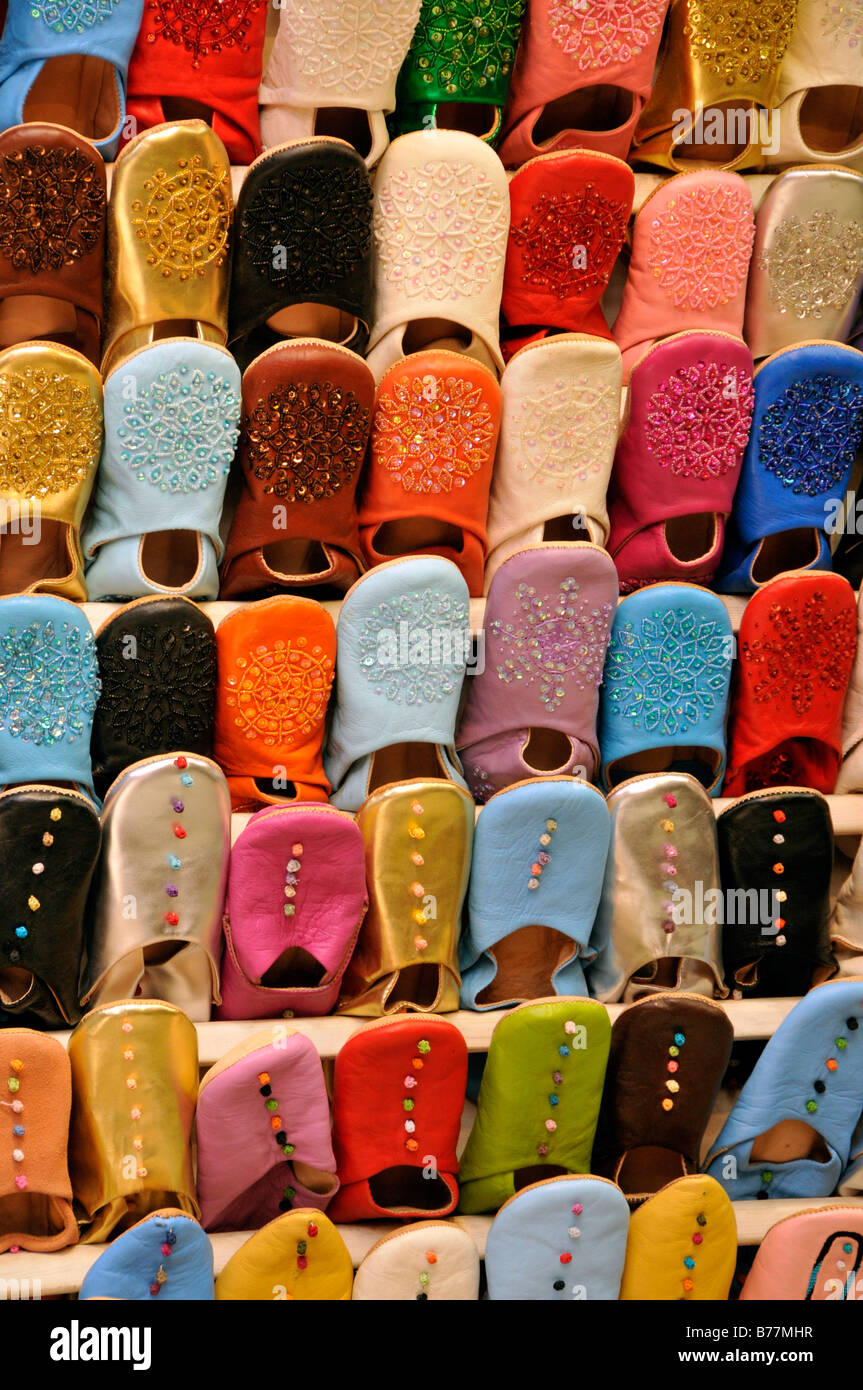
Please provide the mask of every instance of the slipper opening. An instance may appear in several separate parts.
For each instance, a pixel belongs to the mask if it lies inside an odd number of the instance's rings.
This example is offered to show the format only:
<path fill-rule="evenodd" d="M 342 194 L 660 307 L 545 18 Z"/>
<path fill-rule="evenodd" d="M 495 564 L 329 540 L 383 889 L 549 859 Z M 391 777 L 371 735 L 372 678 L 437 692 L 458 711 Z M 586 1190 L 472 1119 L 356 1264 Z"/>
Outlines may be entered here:
<path fill-rule="evenodd" d="M 402 351 L 405 356 L 433 347 L 449 347 L 453 350 L 462 352 L 470 347 L 473 336 L 470 330 L 455 321 L 439 318 L 422 318 L 411 321 L 407 326 L 402 339 Z"/>
<path fill-rule="evenodd" d="M 669 746 L 643 750 L 613 761 L 607 765 L 605 776 L 610 789 L 631 777 L 647 773 L 662 772 L 685 773 L 693 777 L 707 789 L 711 788 L 718 778 L 722 760 L 720 752 L 709 747 L 696 745 L 673 745 Z"/>
<path fill-rule="evenodd" d="M 336 1175 L 323 1170 L 319 1170 L 305 1163 L 294 1161 L 292 1166 L 295 1177 L 300 1185 L 319 1196 L 323 1196 L 333 1193 L 339 1184 Z"/>
<path fill-rule="evenodd" d="M 164 123 L 169 123 L 197 119 L 212 127 L 215 113 L 214 109 L 206 104 L 189 97 L 174 96 L 161 98 L 161 105 Z"/>
<path fill-rule="evenodd" d="M 78 315 L 75 305 L 66 300 L 39 295 L 13 295 L 0 302 L 0 348 L 6 348 L 28 340 L 52 341 L 81 351 L 78 330 Z"/>
<path fill-rule="evenodd" d="M 260 983 L 263 987 L 288 989 L 295 988 L 314 988 L 322 983 L 327 973 L 326 967 L 303 947 L 293 946 L 285 949 L 261 976 Z"/>
<path fill-rule="evenodd" d="M 256 777 L 253 779 L 255 787 L 269 798 L 278 798 L 286 801 L 295 800 L 297 796 L 296 784 L 289 781 L 285 782 L 278 778 L 270 779 L 263 777 Z"/>
<path fill-rule="evenodd" d="M 369 113 L 363 110 L 352 108 L 331 107 L 318 109 L 315 114 L 314 135 L 340 139 L 351 145 L 364 159 L 371 153 L 373 142 L 373 134 Z"/>
<path fill-rule="evenodd" d="M 436 128 L 461 131 L 482 139 L 491 139 L 499 125 L 500 115 L 498 108 L 492 105 L 481 103 L 439 102 L 435 109 L 434 124 Z"/>
<path fill-rule="evenodd" d="M 70 540 L 71 528 L 67 523 L 43 517 L 29 535 L 22 529 L 25 519 L 29 532 L 31 519 L 24 504 L 23 515 L 9 526 L 0 526 L 0 595 L 16 594 L 37 585 L 43 590 L 52 581 L 67 581 L 74 578 L 76 567 L 71 554 Z"/>
<path fill-rule="evenodd" d="M 834 749 L 814 738 L 787 738 L 746 765 L 743 770 L 744 792 L 785 785 L 798 785 L 832 789 L 836 778 L 839 756 Z"/>
<path fill-rule="evenodd" d="M 441 966 L 429 963 L 406 966 L 397 972 L 395 984 L 387 997 L 385 1012 L 389 1014 L 396 1011 L 399 1005 L 409 1004 L 420 1010 L 432 1010 L 440 995 L 443 983 Z"/>
<path fill-rule="evenodd" d="M 760 541 L 756 555 L 751 566 L 751 577 L 757 585 L 766 583 L 771 579 L 792 570 L 807 568 L 817 561 L 820 553 L 819 534 L 815 528 L 804 527 L 778 532 L 764 538 Z"/>
<path fill-rule="evenodd" d="M 766 1162 L 779 1164 L 804 1159 L 820 1163 L 828 1163 L 831 1156 L 823 1137 L 816 1128 L 807 1122 L 795 1119 L 786 1119 L 779 1122 L 757 1136 L 753 1142 L 749 1160 L 750 1164 Z"/>
<path fill-rule="evenodd" d="M 477 996 L 477 1004 L 490 1005 L 550 997 L 556 993 L 552 977 L 561 967 L 578 955 L 578 947 L 571 939 L 556 929 L 537 924 L 521 927 L 495 943 L 487 952 L 497 964 L 496 976 Z"/>
<path fill-rule="evenodd" d="M 389 783 L 419 779 L 446 777 L 446 770 L 437 744 L 405 742 L 391 745 L 374 753 L 369 774 L 367 794 Z"/>
<path fill-rule="evenodd" d="M 581 526 L 581 522 L 584 517 L 584 512 L 574 512 L 569 514 L 552 518 L 545 522 L 542 537 L 542 542 L 566 542 L 585 541 L 590 542 L 592 538 L 586 524 Z"/>
<path fill-rule="evenodd" d="M 141 573 L 150 581 L 163 588 L 180 590 L 190 585 L 199 573 L 202 562 L 201 533 L 189 530 L 171 530 L 147 533 L 142 538 L 139 552 Z"/>
<path fill-rule="evenodd" d="M 548 103 L 544 106 L 533 127 L 532 140 L 538 148 L 553 141 L 558 136 L 568 133 L 576 134 L 584 131 L 610 133 L 621 129 L 631 120 L 635 111 L 636 98 L 633 92 L 608 84 L 600 84 L 582 88 Z"/>
<path fill-rule="evenodd" d="M 130 1194 L 123 1199 L 126 1207 L 125 1213 L 120 1215 L 118 1222 L 110 1227 L 110 1239 L 124 1232 L 146 1217 L 168 1208 L 182 1211 L 180 1194 L 172 1191 L 158 1190 L 144 1190 Z"/>
<path fill-rule="evenodd" d="M 671 161 L 674 168 L 684 170 L 688 167 L 725 167 L 736 163 L 753 145 L 757 145 L 760 132 L 759 114 L 755 102 L 733 99 L 712 102 L 707 110 L 703 124 L 697 123 L 687 133 L 687 138 L 672 142 Z"/>
<path fill-rule="evenodd" d="M 281 540 L 264 546 L 261 553 L 264 564 L 276 578 L 286 582 L 296 578 L 316 577 L 324 580 L 332 571 L 333 567 L 323 547 L 319 542 L 299 538 Z"/>
<path fill-rule="evenodd" d="M 535 772 L 544 773 L 563 771 L 571 761 L 574 755 L 572 740 L 560 730 L 539 727 L 529 729 L 528 737 L 522 751 L 522 761 Z"/>
<path fill-rule="evenodd" d="M 312 302 L 302 302 L 285 307 L 266 320 L 267 326 L 276 336 L 288 339 L 295 337 L 317 337 L 336 344 L 344 345 L 351 341 L 358 331 L 358 318 L 336 307 Z"/>
<path fill-rule="evenodd" d="M 24 123 L 43 122 L 65 126 L 94 141 L 106 140 L 117 130 L 121 116 L 118 83 L 114 65 L 105 59 L 87 55 L 63 55 L 46 59 L 23 104 L 22 119 Z"/>
<path fill-rule="evenodd" d="M 544 1180 L 559 1176 L 570 1176 L 570 1170 L 557 1165 L 536 1164 L 515 1171 L 513 1175 L 515 1191 L 519 1191 L 523 1188 Z"/>
<path fill-rule="evenodd" d="M 672 518 L 664 523 L 664 530 L 666 545 L 671 556 L 680 563 L 689 564 L 708 560 L 718 547 L 720 538 L 717 514 L 712 513 L 700 513 Z"/>
<path fill-rule="evenodd" d="M 448 522 L 429 516 L 425 517 L 407 517 L 383 523 L 375 532 L 370 546 L 377 554 L 396 558 L 445 549 L 459 555 L 464 550 L 464 536 L 460 528 Z"/>
<path fill-rule="evenodd" d="M 423 1167 L 400 1166 L 385 1169 L 368 1179 L 371 1198 L 379 1207 L 397 1212 L 402 1209 L 414 1209 L 431 1212 L 450 1210 L 453 1204 L 453 1193 L 442 1176 L 425 1178 Z"/>
<path fill-rule="evenodd" d="M 801 136 L 810 151 L 830 156 L 848 152 L 857 148 L 863 141 L 863 86 L 827 86 L 810 89 L 801 103 L 798 120 Z"/>
<path fill-rule="evenodd" d="M 35 987 L 35 978 L 31 971 L 12 965 L 0 968 L 0 1004 L 9 1005 L 20 1004 Z"/>
<path fill-rule="evenodd" d="M 0 1198 L 0 1237 L 26 1232 L 31 1239 L 48 1240 L 65 1232 L 67 1222 L 64 1210 L 58 1200 L 46 1194 L 17 1191 Z"/>
<path fill-rule="evenodd" d="M 615 1180 L 625 1194 L 640 1194 L 656 1192 L 668 1183 L 687 1175 L 688 1171 L 684 1157 L 679 1152 L 656 1145 L 647 1144 L 628 1150 L 622 1159 Z"/>

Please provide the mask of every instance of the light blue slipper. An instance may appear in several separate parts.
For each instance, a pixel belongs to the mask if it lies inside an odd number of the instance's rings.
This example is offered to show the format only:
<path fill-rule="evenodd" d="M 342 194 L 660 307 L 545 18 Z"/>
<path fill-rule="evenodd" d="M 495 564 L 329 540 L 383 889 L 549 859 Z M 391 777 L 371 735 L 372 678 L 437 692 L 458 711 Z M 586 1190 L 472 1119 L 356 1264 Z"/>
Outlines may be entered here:
<path fill-rule="evenodd" d="M 197 1221 L 178 1210 L 165 1210 L 150 1215 L 122 1234 L 106 1248 L 84 1276 L 78 1299 L 103 1299 L 137 1301 L 214 1301 L 214 1266 L 212 1246 L 209 1239 Z"/>
<path fill-rule="evenodd" d="M 603 785 L 607 790 L 633 775 L 661 770 L 690 773 L 715 797 L 720 794 L 725 763 L 725 721 L 734 642 L 730 618 L 724 604 L 714 593 L 693 584 L 650 584 L 622 600 L 615 615 L 606 661 L 600 707 L 599 743 L 601 748 Z"/>
<path fill-rule="evenodd" d="M 196 600 L 218 597 L 218 565 L 222 552 L 219 527 L 226 485 L 238 438 L 241 403 L 240 369 L 225 348 L 191 339 L 166 339 L 135 351 L 108 374 L 105 384 L 105 442 L 91 515 L 84 533 L 89 601 L 133 598 L 154 593 L 181 593 Z"/>
<path fill-rule="evenodd" d="M 443 777 L 466 787 L 453 747 L 459 698 L 470 653 L 468 585 L 453 562 L 434 556 L 418 556 L 388 562 L 368 572 L 347 592 L 337 625 L 338 663 L 331 707 L 334 711 L 324 758 L 325 770 L 334 790 L 330 801 L 340 809 L 354 812 L 377 786 L 417 777 Z"/>
<path fill-rule="evenodd" d="M 718 586 L 723 592 L 751 593 L 777 574 L 789 570 L 787 532 L 797 530 L 810 532 L 809 537 L 798 540 L 800 551 L 793 568 L 832 569 L 831 555 L 825 529 L 830 520 L 837 517 L 863 435 L 863 352 L 839 343 L 813 342 L 780 350 L 755 369 L 755 402 L 750 439 L 744 458 Z"/>
<path fill-rule="evenodd" d="M 26 595 L 0 599 L 0 785 L 46 782 L 55 784 L 70 783 L 94 801 L 90 747 L 93 718 L 100 691 L 100 684 L 93 632 L 78 605 L 53 595 Z"/>
<path fill-rule="evenodd" d="M 29 122 L 58 124 L 71 128 L 91 140 L 107 162 L 115 157 L 124 123 L 128 64 L 142 20 L 144 0 L 10 0 L 0 44 L 0 130 Z M 79 72 L 62 61 L 73 55 L 83 55 L 90 60 L 101 59 L 107 65 L 97 78 L 81 64 Z"/>
<path fill-rule="evenodd" d="M 491 1224 L 486 1241 L 485 1263 L 489 1300 L 536 1301 L 616 1301 L 619 1296 L 629 1225 L 629 1206 L 620 1188 L 605 1179 L 591 1176 L 555 1177 L 527 1186 L 506 1202 Z"/>
<path fill-rule="evenodd" d="M 863 1109 L 863 978 L 854 977 L 820 984 L 803 997 L 771 1037 L 705 1161 L 703 1168 L 722 1184 L 732 1199 L 821 1197 L 833 1194 L 847 1165 L 854 1130 Z"/>
<path fill-rule="evenodd" d="M 555 994 L 586 995 L 583 965 L 594 958 L 588 943 L 600 897 L 611 823 L 603 796 L 588 783 L 565 776 L 523 781 L 493 795 L 480 812 L 475 831 L 467 926 L 460 944 L 461 1006 L 482 1011 Z"/>

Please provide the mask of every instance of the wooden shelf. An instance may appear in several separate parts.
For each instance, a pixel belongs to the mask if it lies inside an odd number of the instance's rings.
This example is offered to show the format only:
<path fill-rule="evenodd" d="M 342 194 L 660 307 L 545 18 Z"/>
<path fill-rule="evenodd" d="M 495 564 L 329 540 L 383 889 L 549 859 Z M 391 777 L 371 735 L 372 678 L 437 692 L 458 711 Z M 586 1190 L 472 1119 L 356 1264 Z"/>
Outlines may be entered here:
<path fill-rule="evenodd" d="M 23 1280 L 38 1281 L 40 1298 L 77 1293 L 89 1268 L 107 1247 L 99 1244 L 87 1245 L 79 1244 L 53 1254 L 37 1254 L 25 1251 L 0 1255 L 0 1281 Z M 843 1204 L 863 1208 L 863 1198 L 829 1198 L 815 1199 L 736 1202 L 734 1208 L 738 1230 L 738 1243 L 743 1246 L 758 1245 L 772 1226 L 798 1212 Z M 338 1228 L 350 1252 L 355 1268 L 377 1240 L 399 1228 L 400 1222 L 371 1222 L 366 1224 L 343 1225 Z M 211 1235 L 215 1272 L 219 1274 L 231 1257 L 253 1233 L 244 1231 Z M 471 1217 L 455 1216 L 446 1219 L 468 1233 L 483 1258 L 488 1230 L 493 1218 L 489 1216 Z"/>

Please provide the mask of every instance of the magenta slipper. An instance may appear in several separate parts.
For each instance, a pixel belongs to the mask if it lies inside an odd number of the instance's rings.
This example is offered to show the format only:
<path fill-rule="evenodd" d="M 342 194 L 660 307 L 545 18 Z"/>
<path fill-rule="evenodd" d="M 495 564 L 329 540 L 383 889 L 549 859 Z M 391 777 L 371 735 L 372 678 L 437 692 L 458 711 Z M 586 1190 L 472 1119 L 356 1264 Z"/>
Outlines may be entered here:
<path fill-rule="evenodd" d="M 577 542 L 562 544 L 545 543 L 516 552 L 499 567 L 490 584 L 485 613 L 484 660 L 470 680 L 457 742 L 470 788 L 476 800 L 484 803 L 493 793 L 526 778 L 547 775 L 593 777 L 598 761 L 596 726 L 599 687 L 618 590 L 617 572 L 608 554 L 595 544 Z"/>

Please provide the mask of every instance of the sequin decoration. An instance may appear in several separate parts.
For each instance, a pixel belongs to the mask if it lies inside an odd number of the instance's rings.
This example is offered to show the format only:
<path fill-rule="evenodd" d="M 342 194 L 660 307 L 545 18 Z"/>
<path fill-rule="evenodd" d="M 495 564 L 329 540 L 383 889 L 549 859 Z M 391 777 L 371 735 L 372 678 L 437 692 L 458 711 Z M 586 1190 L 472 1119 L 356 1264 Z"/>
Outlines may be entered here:
<path fill-rule="evenodd" d="M 201 745 L 213 727 L 215 700 L 216 656 L 212 633 L 189 624 L 166 629 L 155 625 L 139 627 L 135 634 L 135 660 L 128 660 L 127 634 L 119 631 L 98 651 L 103 692 L 99 718 L 115 737 L 121 737 L 128 746 L 149 749 L 168 749 Z"/>
<path fill-rule="evenodd" d="M 766 619 L 759 621 L 757 637 L 741 643 L 742 654 L 750 669 L 753 698 L 760 703 L 788 696 L 797 715 L 808 713 L 817 692 L 844 691 L 847 687 L 856 648 L 855 622 L 853 612 L 830 613 L 824 594 L 816 590 L 801 604 L 793 606 L 777 603 L 772 604 Z"/>
<path fill-rule="evenodd" d="M 200 68 L 202 58 L 231 49 L 248 52 L 249 44 L 245 42 L 255 9 L 266 9 L 266 0 L 148 0 L 148 5 L 153 17 L 153 31 L 146 36 L 149 43 L 162 39 L 182 47 L 192 54 L 192 68 Z"/>
<path fill-rule="evenodd" d="M 507 418 L 505 440 L 517 459 L 519 470 L 529 475 L 533 483 L 562 490 L 577 482 L 584 482 L 611 464 L 619 427 L 620 389 L 584 376 L 571 375 L 537 387 L 525 395 Z"/>
<path fill-rule="evenodd" d="M 274 169 L 253 195 L 240 218 L 240 238 L 245 256 L 263 278 L 289 293 L 332 291 L 334 284 L 353 274 L 368 254 L 371 243 L 371 187 L 366 169 L 352 160 L 341 165 L 305 163 Z"/>
<path fill-rule="evenodd" d="M 651 452 L 663 468 L 670 468 L 675 475 L 706 480 L 723 476 L 738 463 L 748 440 L 754 401 L 751 374 L 745 370 L 722 363 L 700 361 L 678 369 L 663 381 L 649 399 L 645 419 L 645 440 Z"/>
<path fill-rule="evenodd" d="M 180 281 L 203 277 L 209 266 L 221 267 L 227 259 L 232 200 L 230 182 L 225 169 L 207 167 L 199 153 L 191 157 L 178 159 L 173 172 L 160 168 L 144 182 L 146 200 L 136 199 L 131 203 L 132 221 L 137 237 L 148 244 L 147 263 L 167 279 L 176 275 Z"/>
<path fill-rule="evenodd" d="M 662 23 L 667 5 L 666 0 L 551 0 L 547 11 L 553 40 L 574 60 L 574 67 L 581 73 L 619 63 L 628 63 L 639 57 L 655 38 Z"/>
<path fill-rule="evenodd" d="M 638 623 L 624 621 L 612 635 L 605 671 L 606 696 L 617 717 L 627 721 L 635 728 L 667 735 L 685 734 L 724 706 L 731 672 L 731 635 L 714 619 L 707 618 L 679 606 L 643 616 Z"/>
<path fill-rule="evenodd" d="M 622 202 L 608 199 L 589 182 L 577 190 L 564 193 L 541 193 L 520 223 L 511 230 L 511 241 L 522 250 L 521 278 L 527 285 L 546 290 L 561 299 L 606 284 L 623 241 L 630 209 Z"/>
<path fill-rule="evenodd" d="M 376 604 L 368 613 L 359 640 L 359 669 L 378 694 L 397 704 L 418 705 L 435 703 L 449 698 L 461 688 L 470 641 L 468 604 L 464 599 L 423 588 Z"/>
<path fill-rule="evenodd" d="M 309 646 L 307 638 L 301 636 L 254 647 L 248 655 L 236 658 L 235 671 L 227 680 L 226 704 L 233 713 L 233 723 L 242 736 L 250 740 L 261 740 L 268 747 L 292 748 L 323 724 L 333 678 L 333 662 L 320 645 Z"/>
<path fill-rule="evenodd" d="M 134 471 L 138 481 L 150 483 L 162 492 L 179 493 L 200 492 L 215 484 L 224 484 L 233 458 L 239 431 L 240 402 L 230 384 L 214 372 L 205 372 L 184 364 L 172 372 L 160 373 L 152 382 L 138 384 L 136 398 L 123 406 L 123 424 L 117 428 L 121 461 Z"/>
<path fill-rule="evenodd" d="M 496 439 L 496 427 L 481 387 L 460 377 L 398 376 L 381 389 L 375 411 L 372 440 L 372 457 L 376 466 L 384 467 L 406 492 L 445 493 L 464 486 L 484 465 L 492 465 Z"/>
<path fill-rule="evenodd" d="M 863 44 L 863 0 L 829 0 L 818 17 L 823 37 L 833 43 L 834 48 L 844 42 L 850 50 L 859 50 Z"/>
<path fill-rule="evenodd" d="M 849 472 L 863 437 L 863 389 L 860 385 L 826 373 L 816 373 L 791 384 L 764 413 L 759 426 L 758 458 L 761 465 L 795 493 L 813 497 L 840 486 Z"/>
<path fill-rule="evenodd" d="M 106 203 L 105 190 L 89 158 L 80 150 L 30 145 L 5 153 L 0 160 L 0 252 L 18 270 L 28 270 L 35 275 L 48 270 L 56 271 L 81 260 L 96 248 L 103 234 Z"/>
<path fill-rule="evenodd" d="M 665 207 L 652 218 L 647 259 L 648 267 L 664 293 L 677 307 L 698 310 L 714 309 L 729 302 L 738 292 L 746 280 L 754 235 L 754 224 L 751 196 L 747 189 L 712 183 L 696 187 L 669 199 Z"/>
<path fill-rule="evenodd" d="M 378 191 L 374 222 L 379 271 L 410 300 L 417 297 L 438 301 L 477 296 L 493 278 L 499 280 L 509 224 L 509 202 L 506 192 L 492 185 L 487 173 L 466 162 L 437 160 L 395 171 Z"/>
<path fill-rule="evenodd" d="M 407 50 L 419 16 L 420 0 L 387 0 L 386 23 L 382 25 L 380 9 L 361 0 L 319 0 L 312 11 L 307 0 L 282 0 L 279 23 L 280 35 L 284 35 L 284 51 L 295 83 L 315 91 L 345 93 L 364 93 L 391 82 Z"/>
<path fill-rule="evenodd" d="M 525 0 L 424 0 L 407 61 L 419 71 L 422 81 L 430 87 L 434 86 L 450 97 L 470 95 L 474 100 L 481 100 L 484 89 L 497 87 L 510 74 L 517 46 Z"/>
<path fill-rule="evenodd" d="M 61 371 L 25 366 L 0 372 L 0 491 L 39 499 L 79 486 L 97 465 L 102 443 L 102 412 L 99 400 L 84 387 Z"/>
<path fill-rule="evenodd" d="M 743 0 L 730 4 L 725 0 L 690 0 L 687 11 L 688 23 L 683 27 L 693 61 L 723 79 L 728 86 L 759 83 L 776 70 L 784 55 L 796 21 L 797 0 Z"/>
<path fill-rule="evenodd" d="M 244 423 L 244 436 L 247 445 L 245 462 L 255 477 L 265 484 L 263 492 L 293 502 L 309 503 L 331 497 L 352 480 L 363 459 L 369 431 L 369 410 L 362 406 L 353 391 L 329 383 L 299 381 L 279 386 L 256 404 Z"/>
<path fill-rule="evenodd" d="M 571 576 L 561 581 L 556 593 L 545 594 L 523 581 L 517 587 L 514 595 L 521 614 L 508 623 L 496 618 L 489 625 L 489 632 L 499 643 L 503 659 L 496 667 L 498 679 L 507 684 L 518 682 L 524 688 L 535 686 L 544 709 L 551 714 L 572 691 L 587 691 L 599 686 L 603 677 L 603 667 L 613 606 L 607 603 L 596 605 L 581 596 L 578 581 Z"/>
<path fill-rule="evenodd" d="M 71 32 L 82 34 L 100 24 L 110 17 L 120 0 L 29 0 L 28 8 L 31 15 L 35 18 L 41 19 L 43 23 L 55 32 L 61 34 Z"/>
<path fill-rule="evenodd" d="M 70 622 L 37 621 L 22 627 L 9 627 L 0 637 L 0 730 L 35 746 L 52 746 L 59 743 L 74 744 L 82 735 L 89 741 L 91 725 L 100 690 L 94 638 L 88 626 L 86 633 Z"/>
<path fill-rule="evenodd" d="M 822 317 L 825 309 L 844 310 L 857 285 L 863 264 L 863 226 L 858 222 L 841 220 L 835 208 L 817 209 L 804 221 L 790 215 L 779 222 L 766 249 L 758 256 L 758 266 L 768 274 L 768 299 L 782 313 L 789 313 L 800 319 Z"/>

